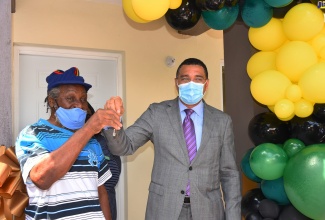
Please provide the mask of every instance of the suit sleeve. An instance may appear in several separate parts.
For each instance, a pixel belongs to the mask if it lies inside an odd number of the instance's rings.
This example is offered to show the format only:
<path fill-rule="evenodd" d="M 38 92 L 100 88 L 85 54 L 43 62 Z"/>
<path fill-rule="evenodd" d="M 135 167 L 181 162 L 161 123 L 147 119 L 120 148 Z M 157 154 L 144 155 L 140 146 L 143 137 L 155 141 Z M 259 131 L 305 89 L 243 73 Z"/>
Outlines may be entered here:
<path fill-rule="evenodd" d="M 122 156 L 128 155 L 132 155 L 138 148 L 142 146 L 152 138 L 153 126 L 154 120 L 153 109 L 153 105 L 150 105 L 148 109 L 141 115 L 139 119 L 137 119 L 135 123 L 126 129 L 122 128 L 118 131 L 117 131 L 115 136 L 113 136 L 113 129 L 104 130 L 102 131 L 107 141 L 108 148 L 112 154 Z"/>
<path fill-rule="evenodd" d="M 232 122 L 231 118 L 228 116 L 226 124 L 220 160 L 220 170 L 221 184 L 224 195 L 225 205 L 225 212 L 227 220 L 241 220 L 241 190 L 240 175 L 236 163 L 236 155 L 234 143 L 234 138 Z"/>

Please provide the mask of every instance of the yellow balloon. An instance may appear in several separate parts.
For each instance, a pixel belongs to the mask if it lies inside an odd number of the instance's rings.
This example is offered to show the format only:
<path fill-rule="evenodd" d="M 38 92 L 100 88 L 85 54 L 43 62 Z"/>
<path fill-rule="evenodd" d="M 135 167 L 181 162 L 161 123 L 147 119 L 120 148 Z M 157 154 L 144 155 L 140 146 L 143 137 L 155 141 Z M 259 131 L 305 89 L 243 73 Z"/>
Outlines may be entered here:
<path fill-rule="evenodd" d="M 275 18 L 271 18 L 271 20 L 265 25 L 259 28 L 255 28 L 251 27 L 249 29 L 248 36 L 249 40 L 253 47 L 254 47 L 259 50 L 264 51 L 272 51 L 280 47 L 287 39 L 284 33 L 281 20 Z"/>
<path fill-rule="evenodd" d="M 294 102 L 296 102 L 300 100 L 302 96 L 302 93 L 300 88 L 297 84 L 293 84 L 289 86 L 288 87 L 286 90 L 285 97 L 291 101 Z"/>
<path fill-rule="evenodd" d="M 314 111 L 313 104 L 311 102 L 304 99 L 302 99 L 298 101 L 294 104 L 295 106 L 295 115 L 299 117 L 304 118 L 310 116 L 313 112 Z"/>
<path fill-rule="evenodd" d="M 290 117 L 285 118 L 281 118 L 277 117 L 281 120 L 284 121 L 288 121 L 292 119 L 295 115 L 293 111 L 292 115 L 288 116 Z"/>
<path fill-rule="evenodd" d="M 247 72 L 250 78 L 252 79 L 258 74 L 264 71 L 269 70 L 276 70 L 275 60 L 276 56 L 276 53 L 272 51 L 260 51 L 256 53 L 249 59 L 249 60 L 247 64 Z"/>
<path fill-rule="evenodd" d="M 318 54 L 319 55 L 321 59 L 319 60 L 321 61 L 325 59 L 325 46 L 321 48 Z"/>
<path fill-rule="evenodd" d="M 164 16 L 164 15 L 168 10 L 170 6 L 170 1 L 172 0 L 131 0 L 133 8 L 135 12 L 140 18 L 151 21 L 156 20 Z"/>
<path fill-rule="evenodd" d="M 320 56 L 320 52 L 321 50 L 325 45 L 325 33 L 322 33 L 318 34 L 312 39 L 310 45 L 311 43 L 311 45 L 314 49 L 315 50 L 317 55 Z"/>
<path fill-rule="evenodd" d="M 291 114 L 294 114 L 295 107 L 293 102 L 287 99 L 282 99 L 277 102 L 276 103 L 274 107 L 274 112 L 278 118 L 280 118 L 284 119 L 289 117 L 293 115 Z"/>
<path fill-rule="evenodd" d="M 264 105 L 270 106 L 275 104 L 278 100 L 285 98 L 285 92 L 287 88 L 287 87 L 291 85 L 291 82 L 286 76 L 279 72 L 275 70 L 268 70 L 259 74 L 255 77 L 253 79 L 251 82 L 250 87 L 251 93 L 255 100 Z"/>
<path fill-rule="evenodd" d="M 314 37 L 321 32 L 324 26 L 324 18 L 323 14 L 321 10 L 317 8 L 317 6 L 311 3 L 301 3 L 291 8 L 286 14 L 283 19 L 283 28 L 284 32 L 288 39 L 293 40 L 297 40 L 306 41 L 310 40 Z"/>
<path fill-rule="evenodd" d="M 145 20 L 136 15 L 136 14 L 133 9 L 132 5 L 131 0 L 122 0 L 122 4 L 124 12 L 130 19 L 138 23 L 144 23 L 151 22 L 146 20 Z"/>
<path fill-rule="evenodd" d="M 274 113 L 274 105 L 269 105 L 267 106 L 270 111 Z"/>
<path fill-rule="evenodd" d="M 304 73 L 299 81 L 298 85 L 299 85 L 302 91 L 302 97 L 305 99 L 310 101 L 314 103 L 325 103 L 325 63 L 321 62 L 314 65 L 304 72 Z"/>
<path fill-rule="evenodd" d="M 172 9 L 177 9 L 179 6 L 180 8 L 180 6 L 182 2 L 182 0 L 170 0 L 170 4 L 169 8 Z"/>
<path fill-rule="evenodd" d="M 277 54 L 276 59 L 276 64 L 277 70 L 281 72 L 287 76 L 292 82 L 298 82 L 301 76 L 305 70 L 318 62 L 318 57 L 311 45 L 303 41 L 292 41 L 287 43 L 282 46 Z"/>

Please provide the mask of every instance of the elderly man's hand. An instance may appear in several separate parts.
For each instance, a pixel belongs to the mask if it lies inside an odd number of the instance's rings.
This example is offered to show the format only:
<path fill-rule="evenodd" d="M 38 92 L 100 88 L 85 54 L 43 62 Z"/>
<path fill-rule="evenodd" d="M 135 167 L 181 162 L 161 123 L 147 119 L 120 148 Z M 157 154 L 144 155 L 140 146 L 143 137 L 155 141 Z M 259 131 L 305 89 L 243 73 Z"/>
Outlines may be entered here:
<path fill-rule="evenodd" d="M 94 133 L 99 133 L 103 128 L 108 127 L 114 128 L 116 130 L 120 130 L 122 126 L 121 120 L 120 119 L 124 112 L 124 109 L 122 99 L 119 97 L 111 97 L 105 104 L 104 109 L 99 109 L 90 117 L 85 126 L 86 126 L 91 129 Z"/>
<path fill-rule="evenodd" d="M 118 96 L 114 96 L 116 97 L 111 97 L 110 99 L 106 101 L 106 103 L 104 107 L 104 109 L 109 109 L 113 110 L 118 114 L 121 116 L 123 115 L 124 111 L 123 103 L 122 99 Z"/>

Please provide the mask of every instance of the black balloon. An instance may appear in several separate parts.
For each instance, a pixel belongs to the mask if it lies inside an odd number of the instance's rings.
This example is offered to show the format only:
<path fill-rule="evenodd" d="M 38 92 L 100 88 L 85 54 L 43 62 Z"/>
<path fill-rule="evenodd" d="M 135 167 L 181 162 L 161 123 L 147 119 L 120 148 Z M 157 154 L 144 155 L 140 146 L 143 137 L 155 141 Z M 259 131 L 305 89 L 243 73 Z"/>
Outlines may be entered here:
<path fill-rule="evenodd" d="M 254 213 L 259 212 L 258 210 L 260 203 L 265 197 L 263 194 L 263 193 L 260 188 L 257 188 L 247 191 L 245 194 L 242 198 L 241 203 L 241 213 L 243 217 L 245 217 L 250 213 Z"/>
<path fill-rule="evenodd" d="M 263 217 L 257 212 L 252 212 L 250 213 L 249 213 L 246 215 L 245 220 L 263 220 Z"/>
<path fill-rule="evenodd" d="M 195 0 L 195 2 L 198 8 L 202 10 L 209 10 L 214 11 L 220 9 L 224 6 L 226 0 Z"/>
<path fill-rule="evenodd" d="M 284 207 L 279 216 L 278 220 L 308 220 L 312 220 L 301 213 L 292 205 L 287 205 L 289 206 Z"/>
<path fill-rule="evenodd" d="M 264 219 L 267 218 L 274 219 L 278 217 L 280 210 L 280 209 L 279 205 L 275 202 L 269 199 L 266 199 L 262 200 L 259 207 L 259 211 L 262 216 Z"/>
<path fill-rule="evenodd" d="M 201 16 L 201 10 L 196 6 L 195 1 L 196 0 L 183 0 L 181 6 L 176 9 L 169 9 L 165 14 L 165 18 L 167 22 L 170 26 L 176 30 L 186 30 L 191 28 L 195 26 L 199 20 Z"/>
<path fill-rule="evenodd" d="M 305 145 L 309 145 L 319 143 L 325 143 L 325 123 L 320 122 L 315 116 L 311 115 L 311 116 L 303 118 L 298 117 L 294 117 L 294 118 L 290 120 L 291 128 L 292 138 L 296 138 L 302 141 Z"/>
<path fill-rule="evenodd" d="M 277 117 L 274 113 L 270 112 L 264 112 L 266 113 L 261 113 L 253 117 L 250 122 L 248 127 L 249 133 L 250 138 L 252 141 L 256 146 L 263 143 L 268 143 L 281 144 L 285 142 L 290 136 L 291 135 L 290 130 L 289 122 L 283 121 L 277 118 Z"/>
<path fill-rule="evenodd" d="M 317 103 L 314 105 L 314 109 L 313 114 L 319 121 L 324 122 L 325 122 L 325 104 L 321 104 Z"/>
<path fill-rule="evenodd" d="M 231 6 L 235 6 L 238 2 L 240 0 L 225 0 L 225 5 L 231 7 Z"/>

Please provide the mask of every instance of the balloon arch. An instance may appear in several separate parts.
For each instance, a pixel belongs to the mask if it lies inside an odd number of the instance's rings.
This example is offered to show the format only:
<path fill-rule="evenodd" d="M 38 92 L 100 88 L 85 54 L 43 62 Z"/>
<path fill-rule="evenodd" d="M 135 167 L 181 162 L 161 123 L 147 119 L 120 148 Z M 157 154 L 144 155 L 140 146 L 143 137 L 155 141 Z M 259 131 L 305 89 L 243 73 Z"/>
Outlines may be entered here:
<path fill-rule="evenodd" d="M 249 27 L 248 38 L 251 44 L 257 51 L 249 60 L 247 64 L 247 73 L 251 80 L 250 91 L 255 100 L 268 108 L 269 112 L 260 113 L 251 119 L 248 128 L 250 137 L 254 145 L 246 153 L 241 161 L 241 170 L 248 179 L 259 184 L 259 188 L 251 189 L 242 196 L 242 215 L 245 220 L 271 219 L 284 220 L 294 219 L 299 220 L 311 219 L 320 220 L 325 220 L 325 66 L 325 33 L 323 7 L 323 1 L 269 0 L 154 0 L 123 0 L 123 8 L 126 15 L 135 22 L 146 23 L 160 18 L 164 16 L 168 24 L 175 30 L 186 30 L 195 26 L 201 17 L 210 28 L 217 30 L 224 30 L 230 28 L 239 18 Z"/>

